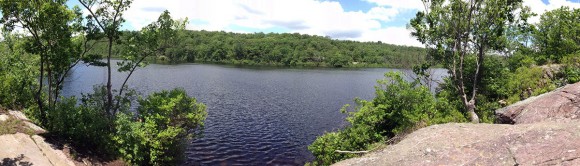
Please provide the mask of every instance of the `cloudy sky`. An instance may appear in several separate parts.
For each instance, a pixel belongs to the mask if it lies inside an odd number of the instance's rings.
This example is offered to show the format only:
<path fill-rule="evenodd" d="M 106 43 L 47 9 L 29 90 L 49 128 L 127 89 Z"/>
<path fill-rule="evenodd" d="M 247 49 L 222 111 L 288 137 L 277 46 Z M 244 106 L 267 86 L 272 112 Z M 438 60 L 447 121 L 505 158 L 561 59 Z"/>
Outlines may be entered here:
<path fill-rule="evenodd" d="M 324 36 L 330 36 L 330 38 L 363 41 L 379 41 L 398 45 L 421 46 L 421 44 L 410 36 L 410 31 L 406 30 L 406 25 L 418 10 L 424 9 L 420 0 L 295 0 L 134 0 L 132 5 L 125 15 L 127 22 L 124 26 L 125 29 L 138 29 L 156 20 L 160 13 L 165 10 L 169 10 L 174 18 L 188 18 L 190 22 L 188 29 L 196 30 L 223 31 L 245 33 L 261 32 L 288 33 L 299 33 Z M 564 6 L 569 6 L 573 8 L 580 8 L 580 0 L 524 0 L 526 5 L 531 7 L 533 12 L 540 14 L 546 11 Z M 70 5 L 77 5 L 76 0 L 71 0 Z M 531 22 L 537 22 L 540 18 L 532 18 Z"/>

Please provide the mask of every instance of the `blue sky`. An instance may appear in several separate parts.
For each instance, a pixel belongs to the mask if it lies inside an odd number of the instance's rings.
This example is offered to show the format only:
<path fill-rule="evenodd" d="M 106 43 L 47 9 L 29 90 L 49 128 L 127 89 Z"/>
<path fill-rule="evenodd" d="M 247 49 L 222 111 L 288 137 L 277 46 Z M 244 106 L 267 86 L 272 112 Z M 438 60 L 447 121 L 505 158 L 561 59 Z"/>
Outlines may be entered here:
<path fill-rule="evenodd" d="M 127 21 L 124 25 L 124 29 L 136 30 L 156 20 L 160 13 L 164 10 L 169 10 L 174 18 L 189 18 L 188 29 L 198 30 L 223 31 L 246 33 L 262 32 L 269 33 L 298 33 L 325 36 L 337 39 L 364 41 L 380 41 L 400 45 L 420 46 L 422 45 L 410 36 L 410 32 L 406 27 L 408 21 L 414 16 L 416 12 L 424 8 L 420 0 L 290 0 L 134 0 L 131 8 L 123 15 Z M 580 0 L 524 0 L 524 4 L 531 7 L 534 12 L 541 14 L 545 11 L 557 8 L 561 6 L 580 7 Z M 69 7 L 78 4 L 77 0 L 70 0 Z M 539 18 L 533 18 L 531 22 L 537 22 Z"/>

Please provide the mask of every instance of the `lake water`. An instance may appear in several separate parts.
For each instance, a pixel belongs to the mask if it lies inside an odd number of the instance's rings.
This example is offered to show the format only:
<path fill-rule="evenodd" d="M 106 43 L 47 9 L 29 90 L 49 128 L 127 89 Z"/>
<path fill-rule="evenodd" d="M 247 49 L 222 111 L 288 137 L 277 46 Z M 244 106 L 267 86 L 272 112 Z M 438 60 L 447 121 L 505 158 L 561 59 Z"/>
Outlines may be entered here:
<path fill-rule="evenodd" d="M 152 64 L 135 72 L 128 83 L 129 86 L 144 94 L 165 89 L 183 88 L 192 96 L 207 105 L 208 114 L 203 137 L 192 141 L 187 148 L 185 165 L 302 165 L 313 158 L 307 147 L 316 137 L 326 132 L 338 129 L 346 125 L 345 115 L 338 111 L 345 104 L 353 104 L 353 98 L 373 99 L 376 80 L 384 78 L 384 73 L 395 69 L 374 68 L 368 69 L 319 69 L 267 68 L 249 68 L 218 65 L 196 64 L 166 65 Z M 106 68 L 78 65 L 72 72 L 64 86 L 63 93 L 66 96 L 92 92 L 93 85 L 106 83 Z M 114 89 L 119 87 L 127 73 L 114 73 L 113 78 Z M 445 74 L 445 70 L 436 70 L 435 74 L 438 78 Z"/>

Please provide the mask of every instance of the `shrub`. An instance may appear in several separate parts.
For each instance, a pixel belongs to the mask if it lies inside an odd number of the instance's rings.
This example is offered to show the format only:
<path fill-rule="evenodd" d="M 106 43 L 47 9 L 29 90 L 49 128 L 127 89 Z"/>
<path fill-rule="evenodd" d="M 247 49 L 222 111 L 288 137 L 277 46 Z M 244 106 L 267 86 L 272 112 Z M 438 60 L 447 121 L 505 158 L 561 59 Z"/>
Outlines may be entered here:
<path fill-rule="evenodd" d="M 571 54 L 563 58 L 562 62 L 564 65 L 562 73 L 564 78 L 567 83 L 575 83 L 580 81 L 580 52 L 576 54 Z"/>
<path fill-rule="evenodd" d="M 516 52 L 516 53 L 507 59 L 509 67 L 512 70 L 514 70 L 520 67 L 529 67 L 536 64 L 536 61 L 535 61 L 533 56 L 531 56 L 525 55 L 520 52 Z"/>
<path fill-rule="evenodd" d="M 24 108 L 33 105 L 35 90 L 38 85 L 37 79 L 38 75 L 38 69 L 35 64 L 37 64 L 38 60 L 35 56 L 32 56 L 24 52 L 24 43 L 20 41 L 13 41 L 14 36 L 4 36 L 5 40 L 0 43 L 0 107 L 4 107 L 16 109 Z"/>
<path fill-rule="evenodd" d="M 48 126 L 51 133 L 63 138 L 78 148 L 91 149 L 101 154 L 112 154 L 114 152 L 110 138 L 113 130 L 111 128 L 113 120 L 108 118 L 102 108 L 92 106 L 87 103 L 82 103 L 76 107 L 77 99 L 73 97 L 70 98 L 63 98 L 52 110 L 48 111 Z"/>
<path fill-rule="evenodd" d="M 495 56 L 490 56 L 486 58 L 482 71 L 480 82 L 477 86 L 478 95 L 476 97 L 476 112 L 480 118 L 480 121 L 484 123 L 492 123 L 496 121 L 494 111 L 506 105 L 501 105 L 499 101 L 504 100 L 508 104 L 514 103 L 523 99 L 555 89 L 556 85 L 553 81 L 548 78 L 544 78 L 544 72 L 542 68 L 534 66 L 534 61 L 527 56 L 517 54 L 506 60 L 505 57 Z M 456 88 L 453 84 L 451 78 L 447 78 L 440 86 L 439 98 L 444 98 L 448 100 L 452 107 L 459 110 L 464 110 L 465 106 L 463 105 Z M 475 71 L 472 66 L 475 66 L 473 57 L 467 57 L 464 62 L 469 64 L 465 75 L 472 75 Z M 469 80 L 465 90 L 469 92 L 473 89 L 473 85 L 472 80 Z"/>
<path fill-rule="evenodd" d="M 317 159 L 311 164 L 318 165 L 329 165 L 335 162 L 348 158 L 356 156 L 355 154 L 347 154 L 334 152 L 338 150 L 357 151 L 373 149 L 377 142 L 382 142 L 398 134 L 407 133 L 418 128 L 437 123 L 456 122 L 462 122 L 466 120 L 464 115 L 455 109 L 444 99 L 436 99 L 427 87 L 416 85 L 416 82 L 405 82 L 400 73 L 385 73 L 386 79 L 377 81 L 378 85 L 375 88 L 375 98 L 370 101 L 358 99 L 355 100 L 357 104 L 356 111 L 348 113 L 347 120 L 351 125 L 339 131 L 324 134 L 316 139 L 308 148 L 314 155 Z M 341 111 L 346 112 L 347 104 Z"/>
<path fill-rule="evenodd" d="M 106 91 L 105 86 L 94 86 L 94 92 L 90 94 L 83 94 L 79 104 L 76 104 L 78 100 L 74 97 L 67 98 L 63 98 L 47 111 L 48 122 L 46 126 L 52 135 L 56 136 L 78 148 L 95 151 L 102 156 L 114 156 L 115 152 L 114 143 L 111 138 L 112 138 L 114 130 L 114 117 L 112 117 L 105 111 Z M 118 99 L 123 98 L 127 100 L 126 102 L 132 97 L 133 93 L 129 92 L 125 97 L 115 97 Z M 126 111 L 127 107 L 124 108 Z"/>
<path fill-rule="evenodd" d="M 119 102 L 119 106 L 114 108 L 118 110 L 117 114 L 105 111 L 107 94 L 105 86 L 94 86 L 94 93 L 88 94 L 83 94 L 79 105 L 76 97 L 63 98 L 52 107 L 47 107 L 47 113 L 48 120 L 45 126 L 50 132 L 50 134 L 77 148 L 94 152 L 101 157 L 115 157 L 119 155 L 127 162 L 134 165 L 172 165 L 179 161 L 179 156 L 183 155 L 182 143 L 187 139 L 200 134 L 206 116 L 205 107 L 202 103 L 197 103 L 196 99 L 187 96 L 184 90 L 179 89 L 154 93 L 144 99 L 138 99 L 139 106 L 135 114 L 129 110 L 136 96 L 134 90 L 130 90 L 122 96 L 115 96 L 114 102 Z M 27 112 L 34 118 L 38 115 L 38 110 L 31 109 Z"/>
<path fill-rule="evenodd" d="M 116 125 L 116 133 L 113 138 L 118 145 L 119 152 L 125 160 L 131 164 L 138 165 L 162 165 L 175 164 L 179 159 L 180 154 L 183 154 L 182 143 L 187 139 L 196 136 L 203 126 L 203 122 L 207 114 L 205 110 L 207 108 L 201 103 L 197 103 L 196 99 L 187 96 L 185 91 L 181 89 L 175 89 L 171 91 L 163 91 L 152 94 L 146 98 L 137 100 L 140 104 L 136 115 L 129 113 L 121 113 L 117 116 Z"/>
<path fill-rule="evenodd" d="M 537 95 L 550 91 L 556 88 L 552 81 L 548 78 L 544 78 L 544 70 L 539 67 L 521 67 L 516 69 L 512 74 L 511 72 L 505 80 L 505 84 L 502 90 L 505 96 L 507 96 L 507 103 L 509 104 Z"/>
<path fill-rule="evenodd" d="M 481 77 L 481 82 L 478 86 L 479 93 L 476 98 L 476 112 L 479 116 L 481 122 L 488 123 L 492 123 L 496 121 L 494 111 L 502 107 L 506 104 L 511 104 L 524 99 L 547 92 L 556 88 L 556 82 L 544 76 L 544 70 L 540 67 L 534 66 L 530 64 L 521 64 L 513 65 L 512 67 L 520 66 L 513 70 L 509 69 L 511 65 L 503 63 L 501 59 L 489 57 L 482 69 L 484 72 Z M 450 77 L 440 84 L 441 91 L 439 92 L 438 97 L 447 99 L 455 109 L 461 110 L 465 109 L 461 102 L 460 97 L 458 97 L 457 89 L 453 86 Z M 468 86 L 465 90 L 471 91 L 472 87 Z M 467 59 L 465 63 L 471 63 L 471 59 Z M 500 104 L 499 100 L 504 100 L 504 105 Z M 473 72 L 468 69 L 468 73 Z"/>
<path fill-rule="evenodd" d="M 93 88 L 93 93 L 83 94 L 80 100 L 75 97 L 61 97 L 57 102 L 52 105 L 45 103 L 47 111 L 47 123 L 42 126 L 49 131 L 48 135 L 56 138 L 66 144 L 70 144 L 82 153 L 94 153 L 91 155 L 97 155 L 104 158 L 115 157 L 117 152 L 112 137 L 114 133 L 115 117 L 105 110 L 106 97 L 107 95 L 105 86 L 98 85 Z M 130 90 L 122 96 L 115 96 L 115 102 L 119 100 L 119 105 L 118 110 L 124 112 L 128 111 L 131 103 L 135 98 L 135 94 L 134 90 Z M 27 109 L 25 112 L 31 119 L 37 122 L 40 116 L 38 108 L 36 107 L 31 109 Z"/>

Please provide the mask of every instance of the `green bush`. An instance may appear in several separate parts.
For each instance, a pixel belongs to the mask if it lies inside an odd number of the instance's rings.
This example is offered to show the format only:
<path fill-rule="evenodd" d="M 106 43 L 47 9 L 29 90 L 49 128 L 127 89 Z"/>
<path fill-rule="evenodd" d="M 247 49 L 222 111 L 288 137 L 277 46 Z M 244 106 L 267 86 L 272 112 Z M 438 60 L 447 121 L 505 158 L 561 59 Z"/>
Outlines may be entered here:
<path fill-rule="evenodd" d="M 0 44 L 0 107 L 5 107 L 15 109 L 25 108 L 34 104 L 34 98 L 35 90 L 38 85 L 37 79 L 38 75 L 38 69 L 35 64 L 38 62 L 38 58 L 29 54 L 24 51 L 24 42 L 20 40 L 15 40 L 15 36 L 9 35 L 4 35 L 4 40 Z"/>
<path fill-rule="evenodd" d="M 140 105 L 136 115 L 129 113 L 121 113 L 117 116 L 116 125 L 116 132 L 113 138 L 118 145 L 119 152 L 126 161 L 134 165 L 162 165 L 175 164 L 180 158 L 180 154 L 183 154 L 182 143 L 187 139 L 196 136 L 201 130 L 203 126 L 203 122 L 207 114 L 205 110 L 207 108 L 201 103 L 197 103 L 195 98 L 188 97 L 185 91 L 180 89 L 175 89 L 171 91 L 163 91 L 152 94 L 145 99 L 138 99 Z"/>
<path fill-rule="evenodd" d="M 100 154 L 114 154 L 111 138 L 112 131 L 111 127 L 113 123 L 112 119 L 106 118 L 107 116 L 101 107 L 92 107 L 86 103 L 82 103 L 77 107 L 77 99 L 73 97 L 70 98 L 64 98 L 59 102 L 51 110 L 47 111 L 48 122 L 46 126 L 50 133 L 61 138 L 75 147 L 85 149 L 90 149 Z"/>
<path fill-rule="evenodd" d="M 482 70 L 483 71 L 478 89 L 478 94 L 476 98 L 476 112 L 479 116 L 481 122 L 487 123 L 491 123 L 495 122 L 495 116 L 494 111 L 502 107 L 530 97 L 550 91 L 557 87 L 557 83 L 549 78 L 545 77 L 544 69 L 540 67 L 535 66 L 532 60 L 528 57 L 520 55 L 515 55 L 505 61 L 503 57 L 491 56 L 485 60 Z M 459 110 L 465 109 L 458 94 L 456 87 L 452 86 L 451 79 L 446 79 L 440 86 L 441 90 L 438 95 L 441 98 L 446 98 L 452 106 Z M 474 66 L 472 56 L 465 59 L 468 66 Z M 467 84 L 466 91 L 470 92 L 472 89 L 472 83 L 470 79 Z M 468 68 L 466 74 L 471 77 L 474 72 L 473 68 Z M 504 102 L 500 103 L 501 99 Z"/>
<path fill-rule="evenodd" d="M 111 157 L 115 157 L 117 152 L 115 146 L 115 142 L 111 140 L 114 133 L 115 117 L 105 111 L 105 103 L 107 94 L 105 86 L 98 85 L 93 88 L 93 93 L 83 94 L 80 100 L 75 97 L 61 97 L 53 106 L 46 103 L 47 123 L 42 126 L 48 130 L 50 135 L 57 138 L 66 144 L 70 144 L 81 153 L 91 153 L 98 156 L 107 158 Z M 135 92 L 131 89 L 122 96 L 116 96 L 114 101 L 119 101 L 119 111 L 127 112 L 130 107 L 130 103 L 135 99 Z M 30 118 L 37 122 L 40 116 L 39 109 L 35 107 L 25 111 Z"/>
<path fill-rule="evenodd" d="M 502 107 L 506 104 L 511 104 L 526 98 L 544 93 L 554 89 L 557 87 L 555 82 L 549 78 L 545 78 L 544 71 L 541 67 L 534 66 L 534 61 L 528 56 L 517 54 L 512 57 L 508 58 L 497 56 L 490 56 L 485 59 L 485 63 L 481 70 L 483 72 L 480 78 L 480 82 L 477 86 L 478 93 L 476 97 L 476 112 L 480 118 L 480 122 L 491 123 L 495 122 L 495 116 L 494 111 Z M 447 78 L 440 86 L 441 90 L 438 95 L 441 98 L 446 98 L 453 108 L 464 111 L 465 107 L 462 103 L 457 91 L 450 78 Z M 473 78 L 475 57 L 466 57 L 465 62 L 467 65 L 465 75 Z M 472 78 L 466 82 L 466 91 L 470 93 L 473 88 Z M 502 99 L 505 102 L 503 106 L 500 102 Z"/>
<path fill-rule="evenodd" d="M 505 60 L 503 57 L 495 56 L 488 56 L 484 61 L 481 71 L 482 71 L 477 88 L 478 94 L 476 97 L 476 107 L 475 111 L 482 123 L 493 123 L 495 120 L 494 112 L 500 106 L 493 103 L 496 102 L 502 97 L 503 93 L 498 92 L 503 89 L 505 85 L 505 78 L 510 72 Z M 451 78 L 445 78 L 439 85 L 437 94 L 436 95 L 439 101 L 446 101 L 445 105 L 455 110 L 460 110 L 460 112 L 466 112 L 466 109 L 460 96 L 457 88 L 454 84 Z M 467 78 L 465 84 L 465 91 L 467 92 L 467 96 L 470 96 L 473 88 L 473 76 L 475 72 L 476 61 L 475 56 L 467 56 L 464 63 L 466 62 L 464 76 Z"/>
<path fill-rule="evenodd" d="M 402 134 L 407 133 L 418 128 L 438 123 L 455 122 L 462 122 L 466 121 L 465 116 L 456 109 L 455 109 L 444 99 L 436 99 L 427 87 L 416 85 L 416 82 L 406 82 L 403 78 L 400 73 L 385 73 L 386 79 L 377 81 L 378 83 L 375 93 L 376 97 L 370 101 L 356 99 L 357 106 L 355 112 L 348 112 L 348 116 L 346 119 L 351 125 L 338 131 L 325 134 L 317 138 L 308 148 L 317 159 L 311 164 L 318 165 L 329 165 L 335 162 L 348 158 L 356 156 L 355 154 L 338 153 L 334 150 L 359 151 L 373 149 L 376 145 L 398 134 Z M 348 104 L 341 111 L 346 112 Z"/>
<path fill-rule="evenodd" d="M 519 52 L 516 52 L 516 53 L 508 58 L 509 68 L 512 70 L 514 70 L 520 67 L 529 67 L 536 64 L 536 61 L 535 61 L 533 56 L 531 56 L 525 55 Z"/>
<path fill-rule="evenodd" d="M 505 79 L 505 85 L 501 91 L 507 98 L 507 103 L 509 104 L 514 103 L 518 101 L 550 91 L 556 88 L 552 81 L 548 78 L 544 78 L 544 70 L 539 67 L 519 67 Z"/>
<path fill-rule="evenodd" d="M 177 163 L 183 154 L 183 142 L 200 134 L 206 116 L 205 107 L 202 103 L 197 103 L 196 99 L 187 96 L 184 90 L 179 89 L 154 93 L 144 99 L 138 99 L 139 106 L 136 113 L 132 113 L 129 109 L 136 96 L 134 90 L 129 90 L 122 96 L 115 96 L 114 102 L 119 102 L 119 106 L 114 108 L 118 110 L 117 114 L 106 112 L 106 88 L 102 86 L 94 86 L 94 93 L 88 94 L 83 94 L 79 105 L 76 97 L 63 98 L 53 106 L 47 108 L 47 123 L 44 127 L 54 136 L 78 149 L 85 150 L 101 157 L 121 157 L 130 164 L 137 165 L 172 165 Z M 34 120 L 38 115 L 38 110 L 32 109 L 27 112 Z"/>
<path fill-rule="evenodd" d="M 571 54 L 563 58 L 562 62 L 564 65 L 562 70 L 562 74 L 564 78 L 567 83 L 575 83 L 580 81 L 580 52 L 576 54 Z"/>
<path fill-rule="evenodd" d="M 92 94 L 83 94 L 79 104 L 76 104 L 78 100 L 74 97 L 67 98 L 63 98 L 52 107 L 48 107 L 47 116 L 48 122 L 45 126 L 51 134 L 62 139 L 71 144 L 75 147 L 83 149 L 90 149 L 105 157 L 114 156 L 116 152 L 112 138 L 114 131 L 114 117 L 112 117 L 105 111 L 106 89 L 104 86 L 95 86 Z M 116 99 L 125 99 L 121 104 L 126 106 L 120 109 L 126 111 L 129 107 L 125 105 L 130 104 L 130 99 L 133 98 L 134 92 L 130 91 L 123 97 L 116 96 Z"/>

